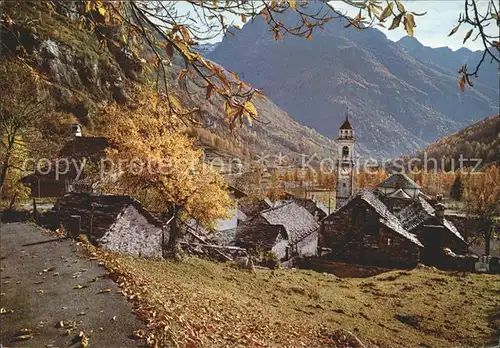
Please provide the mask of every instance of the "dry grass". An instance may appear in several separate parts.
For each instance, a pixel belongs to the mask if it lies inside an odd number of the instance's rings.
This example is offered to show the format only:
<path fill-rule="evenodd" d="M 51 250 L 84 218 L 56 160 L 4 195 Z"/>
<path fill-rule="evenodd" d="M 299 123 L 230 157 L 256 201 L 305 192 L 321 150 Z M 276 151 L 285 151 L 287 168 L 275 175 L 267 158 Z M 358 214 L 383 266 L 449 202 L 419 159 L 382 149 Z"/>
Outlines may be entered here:
<path fill-rule="evenodd" d="M 283 271 L 257 270 L 256 275 L 235 269 L 229 264 L 215 263 L 195 258 L 189 258 L 180 263 L 137 259 L 114 255 L 109 267 L 132 275 L 144 285 L 134 288 L 145 302 L 166 315 L 169 322 L 167 333 L 181 346 L 221 347 L 225 346 L 314 347 L 336 346 L 328 335 L 338 329 L 346 329 L 353 333 L 367 346 L 393 347 L 398 346 L 478 346 L 494 342 L 499 333 L 500 283 L 496 275 L 470 274 L 466 275 L 447 273 L 431 269 L 417 269 L 410 271 L 393 271 L 366 278 L 340 278 L 336 276 L 301 270 Z"/>

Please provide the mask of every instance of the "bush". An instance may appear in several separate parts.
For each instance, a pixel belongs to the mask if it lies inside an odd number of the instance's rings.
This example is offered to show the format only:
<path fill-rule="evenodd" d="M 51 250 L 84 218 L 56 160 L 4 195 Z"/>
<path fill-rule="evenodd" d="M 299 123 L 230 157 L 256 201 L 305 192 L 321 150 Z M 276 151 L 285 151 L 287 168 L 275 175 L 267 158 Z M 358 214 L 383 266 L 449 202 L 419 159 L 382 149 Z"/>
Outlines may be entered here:
<path fill-rule="evenodd" d="M 271 251 L 261 252 L 260 262 L 262 265 L 271 269 L 276 269 L 280 268 L 280 261 L 275 253 Z"/>

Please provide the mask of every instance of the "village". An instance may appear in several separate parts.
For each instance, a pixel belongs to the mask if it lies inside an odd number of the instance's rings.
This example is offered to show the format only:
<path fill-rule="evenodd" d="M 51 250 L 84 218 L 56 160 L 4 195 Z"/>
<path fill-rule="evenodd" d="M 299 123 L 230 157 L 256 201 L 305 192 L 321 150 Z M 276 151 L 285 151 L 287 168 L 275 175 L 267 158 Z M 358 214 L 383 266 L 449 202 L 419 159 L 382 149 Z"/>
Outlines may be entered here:
<path fill-rule="evenodd" d="M 371 188 L 354 192 L 354 164 L 355 134 L 347 115 L 339 130 L 337 162 L 335 209 L 312 197 L 301 197 L 285 192 L 281 200 L 272 201 L 268 198 L 251 198 L 243 191 L 233 186 L 228 187 L 233 206 L 228 218 L 217 221 L 215 229 L 208 230 L 191 218 L 178 218 L 182 236 L 181 246 L 188 253 L 225 261 L 243 257 L 262 264 L 271 264 L 275 267 L 295 267 L 306 264 L 314 269 L 314 262 L 339 261 L 362 265 L 392 268 L 413 268 L 420 264 L 452 270 L 499 272 L 498 256 L 474 255 L 468 248 L 466 237 L 475 234 L 471 229 L 480 228 L 478 219 L 455 213 L 448 215 L 441 195 L 430 197 L 411 179 L 404 173 L 394 173 Z M 157 212 L 150 212 L 137 200 L 130 196 L 111 195 L 100 191 L 98 180 L 75 170 L 67 170 L 62 176 L 53 169 L 48 172 L 42 170 L 22 179 L 31 189 L 36 218 L 45 220 L 45 224 L 76 239 L 83 233 L 92 244 L 108 250 L 140 257 L 162 257 L 169 231 L 168 218 Z M 83 136 L 81 126 L 73 125 L 73 139 L 64 146 L 59 155 L 69 161 L 100 160 L 111 143 L 105 138 Z M 38 216 L 36 201 L 48 197 L 59 197 L 52 209 Z"/>
<path fill-rule="evenodd" d="M 297 197 L 289 192 L 276 202 L 269 199 L 249 199 L 248 195 L 234 186 L 227 186 L 233 205 L 227 219 L 218 220 L 213 230 L 204 228 L 192 218 L 179 219 L 178 225 L 182 233 L 180 244 L 184 254 L 211 262 L 236 265 L 241 274 L 280 269 L 291 273 L 300 268 L 324 274 L 361 279 L 396 269 L 438 269 L 446 271 L 498 273 L 498 257 L 472 254 L 466 238 L 473 233 L 470 229 L 478 226 L 478 221 L 456 213 L 448 215 L 441 196 L 428 197 L 417 184 L 404 173 L 394 173 L 371 188 L 354 192 L 353 172 L 355 144 L 354 131 L 347 117 L 339 129 L 336 195 L 334 208 L 312 197 Z M 106 251 L 139 259 L 163 260 L 172 217 L 149 211 L 135 198 L 125 195 L 107 194 L 101 191 L 94 178 L 85 177 L 85 170 L 80 177 L 75 171 L 56 179 L 56 172 L 37 172 L 21 180 L 31 189 L 33 205 L 26 214 L 3 213 L 2 222 L 31 220 L 49 230 L 58 240 L 71 239 L 79 246 L 82 240 L 94 251 L 91 255 L 102 255 Z M 74 125 L 73 139 L 64 146 L 59 155 L 71 160 L 98 159 L 104 156 L 109 143 L 105 138 L 84 137 L 80 125 Z M 356 335 L 350 336 L 340 331 L 347 343 L 358 342 Z M 58 197 L 53 205 L 43 202 L 46 197 Z M 142 330 L 139 339 L 147 337 Z"/>
<path fill-rule="evenodd" d="M 72 138 L 59 152 L 59 157 L 70 163 L 78 163 L 74 170 L 65 170 L 63 176 L 56 171 L 57 167 L 39 169 L 20 180 L 31 190 L 32 204 L 27 204 L 24 211 L 5 210 L 2 216 L 5 231 L 18 230 L 20 222 L 32 221 L 57 239 L 24 244 L 21 248 L 56 241 L 52 248 L 61 249 L 58 241 L 68 240 L 72 244 L 90 250 L 94 258 L 106 260 L 130 256 L 134 259 L 119 262 L 139 263 L 143 260 L 164 260 L 172 226 L 180 230 L 181 265 L 199 267 L 198 261 L 186 261 L 185 257 L 204 260 L 212 264 L 202 266 L 217 268 L 216 264 L 233 264 L 243 277 L 281 270 L 294 276 L 297 269 L 309 270 L 319 274 L 350 279 L 370 279 L 378 274 L 391 274 L 392 270 L 420 270 L 430 276 L 436 272 L 456 272 L 464 273 L 499 273 L 498 252 L 493 249 L 493 255 L 474 254 L 467 239 L 479 233 L 473 229 L 481 228 L 480 219 L 455 212 L 448 213 L 442 195 L 428 196 L 417 183 L 404 173 L 394 172 L 371 187 L 355 191 L 354 172 L 355 133 L 347 115 L 339 130 L 334 207 L 330 197 L 326 203 L 312 195 L 300 196 L 284 190 L 279 199 L 252 197 L 241 189 L 229 184 L 227 188 L 232 204 L 227 218 L 217 220 L 213 228 L 206 228 L 188 215 L 169 216 L 161 212 L 150 211 L 137 199 L 129 195 L 107 194 L 100 185 L 93 168 L 79 165 L 105 158 L 107 149 L 112 145 L 107 138 L 84 136 L 81 125 L 72 125 Z M 132 335 L 138 340 L 158 343 L 157 330 L 140 330 Z M 361 344 L 357 335 L 340 330 L 333 335 L 344 344 Z M 79 342 L 90 335 L 82 332 L 73 339 Z M 118 275 L 122 285 L 133 276 Z M 15 336 L 14 341 L 21 337 L 34 338 L 31 328 L 27 335 Z M 395 316 L 401 322 L 421 320 Z M 142 313 L 139 317 L 152 323 L 150 315 Z M 225 269 L 222 274 L 229 274 L 234 271 Z M 109 268 L 112 274 L 116 273 L 115 268 Z M 482 246 L 474 250 L 481 252 Z"/>

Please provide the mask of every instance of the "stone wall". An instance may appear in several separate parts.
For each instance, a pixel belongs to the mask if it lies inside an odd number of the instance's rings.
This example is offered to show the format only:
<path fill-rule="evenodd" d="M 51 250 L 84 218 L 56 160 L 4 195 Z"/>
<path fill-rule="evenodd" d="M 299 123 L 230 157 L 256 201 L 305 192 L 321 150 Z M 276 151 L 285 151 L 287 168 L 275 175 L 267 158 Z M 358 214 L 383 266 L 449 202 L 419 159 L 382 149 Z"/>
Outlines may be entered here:
<path fill-rule="evenodd" d="M 272 247 L 271 251 L 275 253 L 279 260 L 287 259 L 286 258 L 287 256 L 290 257 L 290 255 L 287 255 L 287 248 L 289 244 L 287 239 L 284 239 L 280 233 L 277 238 L 276 244 Z"/>
<path fill-rule="evenodd" d="M 314 256 L 317 254 L 318 238 L 318 232 L 319 230 L 317 229 L 301 240 L 297 242 L 292 246 L 292 250 L 301 256 Z"/>
<path fill-rule="evenodd" d="M 162 257 L 162 240 L 163 236 L 162 229 L 150 223 L 133 205 L 129 205 L 117 218 L 115 222 L 98 242 L 99 246 L 113 251 L 128 254 L 135 256 L 152 257 Z M 164 237 L 168 239 L 168 235 Z"/>

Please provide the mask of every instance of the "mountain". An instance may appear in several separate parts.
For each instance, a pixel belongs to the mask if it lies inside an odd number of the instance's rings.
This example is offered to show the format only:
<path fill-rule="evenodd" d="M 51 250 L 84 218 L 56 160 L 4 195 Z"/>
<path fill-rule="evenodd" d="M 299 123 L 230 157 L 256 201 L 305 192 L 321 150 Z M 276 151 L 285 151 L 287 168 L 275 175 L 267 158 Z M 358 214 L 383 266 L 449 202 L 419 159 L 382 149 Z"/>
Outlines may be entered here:
<path fill-rule="evenodd" d="M 500 164 L 500 115 L 487 117 L 451 135 L 442 138 L 428 146 L 417 155 L 422 158 L 425 152 L 428 158 L 445 158 L 454 159 L 457 164 L 461 154 L 466 159 L 481 159 L 481 165 L 492 164 Z M 472 162 L 468 165 L 476 165 Z"/>
<path fill-rule="evenodd" d="M 405 36 L 396 43 L 405 50 L 409 54 L 421 62 L 434 65 L 450 72 L 456 73 L 461 66 L 467 64 L 469 71 L 473 71 L 483 55 L 483 51 L 472 51 L 464 47 L 454 51 L 447 47 L 443 47 L 433 48 L 425 46 L 413 37 Z M 478 72 L 478 77 L 471 82 L 477 81 L 492 88 L 498 88 L 499 80 L 499 67 L 498 63 L 492 63 L 487 59 Z"/>
<path fill-rule="evenodd" d="M 283 40 L 275 41 L 262 17 L 256 17 L 233 36 L 227 35 L 212 53 L 206 56 L 238 74 L 257 88 L 262 88 L 273 101 L 300 122 L 331 138 L 335 138 L 348 107 L 361 152 L 381 156 L 392 156 L 404 153 L 412 153 L 438 138 L 451 133 L 487 115 L 495 114 L 498 108 L 498 88 L 476 80 L 474 88 L 461 93 L 458 84 L 458 75 L 434 64 L 429 64 L 416 58 L 400 45 L 387 39 L 383 33 L 375 29 L 358 30 L 351 28 L 346 29 L 341 21 L 333 21 L 325 25 L 324 31 L 315 31 L 312 40 L 285 35 Z M 286 11 L 279 20 L 285 23 L 296 23 L 295 12 Z"/>
<path fill-rule="evenodd" d="M 63 2 L 55 2 L 54 11 L 42 2 L 10 2 L 5 4 L 3 11 L 12 21 L 13 30 L 6 30 L 1 26 L 2 43 L 5 49 L 0 50 L 0 57 L 4 57 L 10 52 L 16 52 L 17 47 L 22 44 L 27 52 L 24 62 L 28 63 L 44 77 L 41 82 L 44 88 L 48 91 L 56 109 L 63 115 L 69 115 L 67 121 L 54 120 L 54 124 L 66 124 L 77 121 L 84 126 L 86 134 L 99 135 L 99 120 L 95 119 L 96 109 L 100 102 L 113 100 L 119 103 L 125 102 L 134 92 L 135 88 L 148 84 L 146 71 L 141 62 L 129 53 L 117 48 L 111 42 L 103 46 L 99 41 L 97 31 L 93 33 L 79 26 L 73 13 L 74 9 Z M 254 156 L 263 152 L 289 155 L 297 157 L 300 153 L 328 155 L 334 151 L 335 145 L 331 140 L 315 131 L 298 123 L 265 96 L 254 101 L 261 118 L 260 122 L 230 131 L 226 121 L 223 106 L 224 101 L 214 93 L 210 99 L 206 99 L 206 90 L 199 88 L 193 83 L 188 83 L 188 92 L 181 87 L 177 78 L 182 68 L 182 60 L 178 56 L 167 70 L 166 78 L 170 91 L 186 104 L 200 107 L 201 120 L 205 121 L 205 127 L 192 126 L 191 133 L 199 137 L 202 146 L 219 150 L 232 155 Z M 216 45 L 204 45 L 202 48 L 208 51 Z M 60 132 L 68 132 L 67 128 L 60 128 Z"/>

